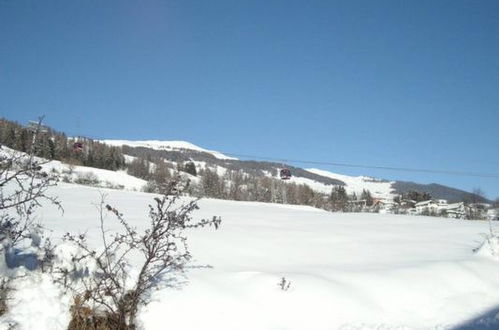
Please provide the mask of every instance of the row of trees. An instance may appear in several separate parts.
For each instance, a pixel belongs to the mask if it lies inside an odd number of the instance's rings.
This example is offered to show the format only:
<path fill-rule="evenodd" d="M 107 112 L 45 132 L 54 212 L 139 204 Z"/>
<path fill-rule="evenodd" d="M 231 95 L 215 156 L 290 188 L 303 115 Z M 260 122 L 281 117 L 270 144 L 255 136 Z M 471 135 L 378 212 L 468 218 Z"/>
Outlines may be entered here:
<path fill-rule="evenodd" d="M 193 196 L 242 201 L 252 201 L 288 204 L 306 205 L 334 211 L 361 211 L 362 206 L 373 206 L 373 199 L 369 190 L 364 190 L 360 196 L 348 194 L 343 186 L 334 186 L 330 194 L 323 193 L 315 191 L 307 185 L 288 182 L 269 177 L 252 175 L 239 171 L 225 170 L 221 174 L 214 168 L 209 167 L 197 169 L 193 162 L 179 163 L 176 167 L 161 159 L 148 159 L 139 157 L 134 159 L 128 166 L 128 173 L 149 181 L 145 189 L 149 192 L 163 193 L 168 187 L 167 183 L 178 173 L 183 172 L 200 177 L 195 182 L 191 182 L 188 192 Z"/>
<path fill-rule="evenodd" d="M 34 126 L 23 126 L 15 122 L 4 119 L 0 119 L 0 144 L 4 146 L 50 160 L 58 160 L 75 165 L 80 165 L 112 170 L 117 170 L 125 167 L 125 158 L 120 148 L 107 145 L 91 139 L 83 138 L 75 139 L 69 138 L 63 133 L 57 132 L 49 127 L 45 126 L 37 132 L 36 143 L 34 137 Z M 76 142 L 81 143 L 81 147 L 75 147 Z"/>

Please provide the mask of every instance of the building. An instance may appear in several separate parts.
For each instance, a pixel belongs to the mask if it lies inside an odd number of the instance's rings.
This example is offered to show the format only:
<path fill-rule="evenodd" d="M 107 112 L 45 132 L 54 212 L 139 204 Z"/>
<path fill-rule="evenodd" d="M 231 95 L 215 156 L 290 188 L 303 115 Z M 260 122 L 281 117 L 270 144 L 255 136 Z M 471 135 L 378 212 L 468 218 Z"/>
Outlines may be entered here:
<path fill-rule="evenodd" d="M 445 214 L 447 216 L 445 217 L 460 219 L 464 219 L 469 212 L 468 211 L 468 207 L 462 202 L 458 202 L 460 203 L 454 203 L 448 204 L 444 207 L 442 207 L 441 212 Z"/>
<path fill-rule="evenodd" d="M 491 220 L 499 220 L 499 208 L 495 208 L 497 209 L 489 209 L 487 212 L 487 218 Z"/>

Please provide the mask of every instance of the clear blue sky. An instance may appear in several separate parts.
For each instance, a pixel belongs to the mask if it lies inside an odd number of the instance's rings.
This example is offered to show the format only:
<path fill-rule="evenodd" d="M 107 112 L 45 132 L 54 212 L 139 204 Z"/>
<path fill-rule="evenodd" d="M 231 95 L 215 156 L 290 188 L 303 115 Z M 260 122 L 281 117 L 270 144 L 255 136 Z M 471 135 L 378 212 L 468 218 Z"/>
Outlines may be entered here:
<path fill-rule="evenodd" d="M 196 1 L 0 0 L 0 115 L 22 123 L 45 113 L 46 123 L 71 135 L 85 135 L 96 138 L 156 139 L 186 140 L 204 147 L 222 151 L 271 157 L 380 165 L 499 173 L 499 0 L 357 1 Z M 353 175 L 365 174 L 384 178 L 410 180 L 424 183 L 437 182 L 468 190 L 479 187 L 491 198 L 499 197 L 499 179 L 489 179 L 328 167 L 322 168 Z"/>

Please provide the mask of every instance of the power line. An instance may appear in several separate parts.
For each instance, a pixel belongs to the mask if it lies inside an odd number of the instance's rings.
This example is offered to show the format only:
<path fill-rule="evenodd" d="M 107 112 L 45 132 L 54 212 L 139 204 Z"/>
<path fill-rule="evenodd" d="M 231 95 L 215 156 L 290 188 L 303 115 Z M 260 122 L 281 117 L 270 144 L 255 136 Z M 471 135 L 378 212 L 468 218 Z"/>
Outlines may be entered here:
<path fill-rule="evenodd" d="M 458 176 L 480 177 L 485 178 L 499 178 L 499 174 L 491 173 L 485 173 L 461 171 L 434 169 L 408 168 L 403 167 L 385 166 L 366 165 L 358 164 L 346 163 L 327 161 L 312 161 L 308 160 L 286 159 L 249 155 L 229 153 L 222 153 L 225 155 L 229 156 L 271 161 L 282 163 L 296 163 L 320 165 L 324 165 L 342 167 L 385 170 L 405 172 L 420 173 L 442 174 Z"/>

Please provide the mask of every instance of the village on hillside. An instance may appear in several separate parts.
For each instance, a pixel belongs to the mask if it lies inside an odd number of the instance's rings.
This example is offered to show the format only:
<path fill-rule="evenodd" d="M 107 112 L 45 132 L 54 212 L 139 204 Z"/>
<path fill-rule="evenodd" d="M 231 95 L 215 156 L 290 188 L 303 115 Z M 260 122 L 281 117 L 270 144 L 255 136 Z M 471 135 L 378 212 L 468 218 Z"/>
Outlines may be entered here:
<path fill-rule="evenodd" d="M 431 199 L 419 201 L 408 199 L 403 199 L 399 196 L 392 199 L 374 199 L 372 205 L 368 206 L 367 201 L 363 200 L 355 201 L 362 211 L 395 214 L 422 215 L 427 216 L 435 216 L 458 219 L 482 219 L 499 220 L 499 208 L 491 204 L 478 202 L 472 203 L 459 202 L 451 203 L 444 199 Z"/>

